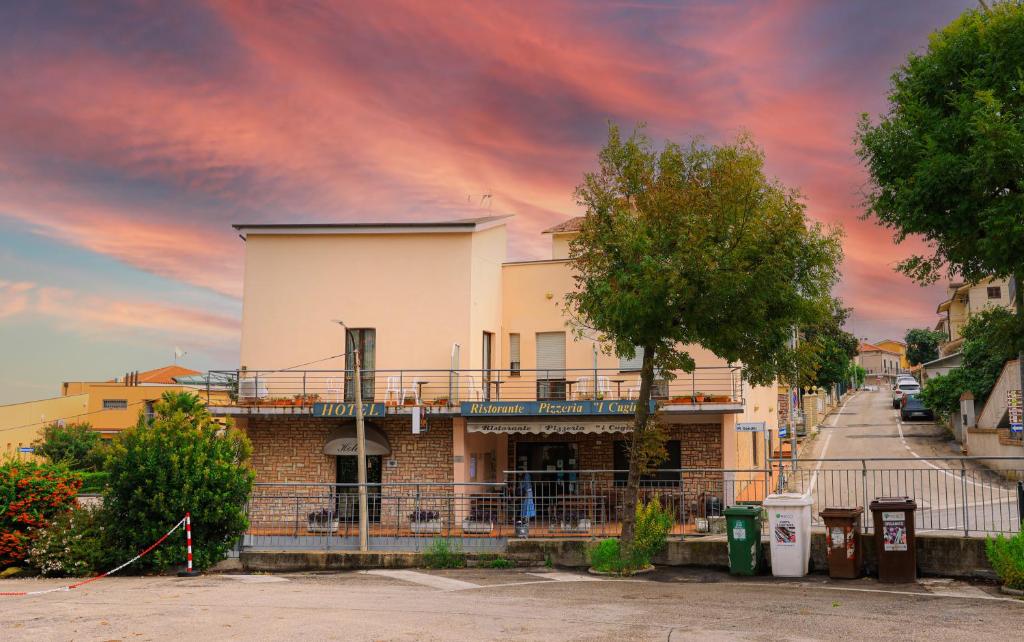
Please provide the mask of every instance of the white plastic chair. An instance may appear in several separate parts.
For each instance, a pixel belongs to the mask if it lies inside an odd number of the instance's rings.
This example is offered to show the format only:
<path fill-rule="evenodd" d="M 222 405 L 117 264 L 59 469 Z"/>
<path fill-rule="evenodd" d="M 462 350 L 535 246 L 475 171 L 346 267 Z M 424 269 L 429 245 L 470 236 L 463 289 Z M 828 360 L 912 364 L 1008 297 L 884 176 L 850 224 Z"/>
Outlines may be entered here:
<path fill-rule="evenodd" d="M 592 398 L 591 383 L 592 379 L 588 376 L 582 376 L 577 378 L 575 390 L 575 395 L 577 399 L 588 399 Z"/>
<path fill-rule="evenodd" d="M 607 376 L 597 376 L 597 396 L 602 399 L 609 399 L 611 396 L 611 382 Z"/>
<path fill-rule="evenodd" d="M 326 381 L 326 396 L 330 399 L 333 395 L 332 401 L 338 402 L 342 401 L 343 393 L 344 395 L 343 379 L 331 378 Z"/>
<path fill-rule="evenodd" d="M 400 378 L 397 376 L 388 376 L 386 380 L 385 400 L 384 398 L 385 405 L 401 405 L 403 401 L 402 396 L 403 392 L 400 387 Z"/>

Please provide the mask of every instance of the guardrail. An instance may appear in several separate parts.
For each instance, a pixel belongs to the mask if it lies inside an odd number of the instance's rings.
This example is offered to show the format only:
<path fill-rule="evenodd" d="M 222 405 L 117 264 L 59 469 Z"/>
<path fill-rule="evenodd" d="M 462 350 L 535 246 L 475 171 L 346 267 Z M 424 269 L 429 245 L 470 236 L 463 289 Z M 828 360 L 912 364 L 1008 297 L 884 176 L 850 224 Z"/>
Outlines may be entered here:
<path fill-rule="evenodd" d="M 628 400 L 637 398 L 640 385 L 639 372 L 591 368 L 587 369 L 529 370 L 361 370 L 362 400 L 396 406 L 406 405 L 455 406 L 464 401 Z M 209 372 L 205 378 L 205 389 L 200 388 L 210 406 L 240 405 L 257 406 L 306 406 L 318 402 L 353 402 L 355 398 L 354 370 L 220 370 Z M 740 367 L 717 367 L 698 367 L 692 373 L 676 372 L 673 378 L 663 376 L 656 379 L 652 394 L 654 399 L 671 404 L 714 403 L 742 403 L 744 394 Z"/>

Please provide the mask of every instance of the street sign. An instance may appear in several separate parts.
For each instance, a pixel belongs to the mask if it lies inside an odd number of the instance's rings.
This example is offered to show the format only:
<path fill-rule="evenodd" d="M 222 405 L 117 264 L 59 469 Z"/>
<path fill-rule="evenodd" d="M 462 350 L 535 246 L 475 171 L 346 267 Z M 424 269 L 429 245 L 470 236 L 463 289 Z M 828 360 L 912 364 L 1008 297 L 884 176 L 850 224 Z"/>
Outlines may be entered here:
<path fill-rule="evenodd" d="M 1009 420 L 1011 432 L 1020 433 L 1024 428 L 1024 411 L 1022 411 L 1022 397 L 1021 390 L 1007 390 L 1007 403 Z"/>
<path fill-rule="evenodd" d="M 785 424 L 781 424 L 779 427 L 779 435 L 780 439 L 786 439 L 788 436 L 788 426 Z"/>
<path fill-rule="evenodd" d="M 736 425 L 736 432 L 763 432 L 766 426 L 766 422 L 738 422 Z"/>
<path fill-rule="evenodd" d="M 24 447 L 19 447 L 19 452 L 21 453 L 30 454 L 34 453 L 34 447 L 28 446 L 22 446 Z"/>

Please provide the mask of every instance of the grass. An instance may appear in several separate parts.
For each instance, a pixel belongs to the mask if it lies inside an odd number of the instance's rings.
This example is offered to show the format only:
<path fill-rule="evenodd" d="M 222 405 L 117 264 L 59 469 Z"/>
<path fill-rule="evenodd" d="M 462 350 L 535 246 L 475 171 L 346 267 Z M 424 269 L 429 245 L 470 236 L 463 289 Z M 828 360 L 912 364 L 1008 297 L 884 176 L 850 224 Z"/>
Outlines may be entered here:
<path fill-rule="evenodd" d="M 430 545 L 424 552 L 422 556 L 423 562 L 425 567 L 435 569 L 442 569 L 463 568 L 466 564 L 466 556 L 458 545 L 453 545 L 451 541 L 446 539 L 434 539 Z"/>
<path fill-rule="evenodd" d="M 501 569 L 506 569 L 515 567 L 515 563 L 512 561 L 502 557 L 496 557 L 496 558 L 485 560 L 481 560 L 478 565 L 480 568 Z"/>

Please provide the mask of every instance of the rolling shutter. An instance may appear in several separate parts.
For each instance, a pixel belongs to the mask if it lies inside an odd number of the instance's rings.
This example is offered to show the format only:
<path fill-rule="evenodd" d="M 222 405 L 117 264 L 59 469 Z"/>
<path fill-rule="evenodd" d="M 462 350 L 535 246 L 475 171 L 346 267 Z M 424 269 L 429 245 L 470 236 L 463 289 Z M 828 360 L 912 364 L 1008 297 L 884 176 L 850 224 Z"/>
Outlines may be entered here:
<path fill-rule="evenodd" d="M 516 371 L 520 370 L 521 358 L 520 347 L 521 345 L 519 333 L 511 333 L 509 336 L 510 357 L 509 358 L 511 370 Z"/>
<path fill-rule="evenodd" d="M 635 356 L 631 359 L 620 357 L 619 362 L 619 367 L 620 371 L 640 371 L 642 367 L 643 353 L 642 348 L 637 347 L 636 350 Z"/>
<path fill-rule="evenodd" d="M 565 332 L 544 332 L 536 334 L 536 347 L 537 353 L 536 366 L 537 370 L 564 370 L 566 354 L 565 339 Z"/>

